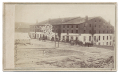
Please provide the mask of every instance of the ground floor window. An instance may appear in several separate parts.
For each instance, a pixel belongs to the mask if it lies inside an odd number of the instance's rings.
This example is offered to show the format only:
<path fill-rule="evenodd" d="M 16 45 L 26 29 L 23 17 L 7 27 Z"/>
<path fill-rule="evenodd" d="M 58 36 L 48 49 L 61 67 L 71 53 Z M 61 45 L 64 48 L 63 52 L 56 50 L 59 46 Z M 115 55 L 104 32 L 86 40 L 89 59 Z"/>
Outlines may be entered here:
<path fill-rule="evenodd" d="M 104 41 L 104 37 L 103 35 L 103 39 Z"/>
<path fill-rule="evenodd" d="M 37 34 L 37 39 L 39 36 L 39 34 Z"/>
<path fill-rule="evenodd" d="M 86 41 L 86 36 L 84 36 L 84 41 Z"/>
<path fill-rule="evenodd" d="M 100 41 L 100 37 L 99 35 L 99 39 Z"/>
<path fill-rule="evenodd" d="M 89 41 L 91 41 L 91 36 L 89 36 Z"/>
<path fill-rule="evenodd" d="M 100 42 L 97 44 L 100 45 Z"/>
<path fill-rule="evenodd" d="M 108 46 L 108 41 L 107 44 Z"/>
<path fill-rule="evenodd" d="M 76 30 L 76 33 L 78 33 L 78 30 Z"/>
<path fill-rule="evenodd" d="M 112 37 L 110 35 L 110 41 Z"/>
<path fill-rule="evenodd" d="M 96 41 L 96 36 L 94 36 L 94 41 Z"/>

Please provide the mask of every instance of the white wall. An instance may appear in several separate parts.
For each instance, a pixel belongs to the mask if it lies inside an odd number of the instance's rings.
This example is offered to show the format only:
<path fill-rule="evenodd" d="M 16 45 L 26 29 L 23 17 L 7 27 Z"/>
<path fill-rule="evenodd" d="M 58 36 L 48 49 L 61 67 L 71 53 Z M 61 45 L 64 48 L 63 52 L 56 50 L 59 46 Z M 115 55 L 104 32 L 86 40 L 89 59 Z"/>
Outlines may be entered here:
<path fill-rule="evenodd" d="M 111 46 L 113 45 L 113 34 L 94 34 L 93 39 L 93 43 L 96 43 L 94 44 L 99 45 L 100 42 L 100 45 L 104 45 Z M 82 35 L 77 34 L 69 33 L 69 39 L 70 41 L 72 35 L 74 40 L 75 40 L 77 36 L 79 38 L 77 39 L 83 42 L 83 43 L 88 42 L 91 42 L 92 40 L 92 35 L 90 34 L 80 34 Z M 62 33 L 61 36 L 61 41 L 63 38 L 64 35 L 65 37 L 65 39 L 66 41 L 66 37 L 67 33 Z M 89 41 L 89 36 L 91 36 L 91 40 Z M 94 40 L 94 36 L 96 36 L 96 41 Z M 84 42 L 84 35 L 86 38 Z M 99 37 L 100 35 L 100 39 L 99 41 Z M 104 35 L 104 39 L 103 41 L 103 37 Z M 107 41 L 107 37 L 108 35 L 108 39 Z M 111 35 L 111 40 L 110 38 Z M 108 45 L 107 44 L 108 41 Z M 111 41 L 111 45 L 110 43 Z"/>

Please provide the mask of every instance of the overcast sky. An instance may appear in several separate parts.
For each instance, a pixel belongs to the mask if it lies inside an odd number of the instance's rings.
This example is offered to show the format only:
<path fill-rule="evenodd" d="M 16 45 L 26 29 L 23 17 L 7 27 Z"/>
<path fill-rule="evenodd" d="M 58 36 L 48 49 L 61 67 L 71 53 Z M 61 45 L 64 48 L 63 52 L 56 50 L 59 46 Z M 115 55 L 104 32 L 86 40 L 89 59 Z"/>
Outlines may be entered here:
<path fill-rule="evenodd" d="M 34 23 L 36 23 L 37 19 L 38 21 L 39 22 L 44 21 L 44 20 L 56 18 L 71 17 L 80 17 L 78 16 L 83 17 L 87 16 L 91 17 L 100 16 L 103 18 L 108 22 L 110 21 L 110 22 L 114 27 L 115 23 L 115 5 L 105 4 L 87 4 L 89 5 L 85 4 L 39 4 L 35 5 L 31 4 L 26 5 L 25 3 L 24 5 L 22 4 L 18 5 L 16 5 L 15 12 L 15 18 L 16 20 L 14 21 L 19 22 Z"/>

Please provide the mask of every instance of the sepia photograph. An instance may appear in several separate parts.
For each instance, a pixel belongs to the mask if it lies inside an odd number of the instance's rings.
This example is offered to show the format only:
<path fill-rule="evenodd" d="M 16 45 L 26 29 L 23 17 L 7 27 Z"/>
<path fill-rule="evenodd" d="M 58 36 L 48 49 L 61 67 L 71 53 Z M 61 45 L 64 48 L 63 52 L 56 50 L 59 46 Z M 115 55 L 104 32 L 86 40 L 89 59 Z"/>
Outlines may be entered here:
<path fill-rule="evenodd" d="M 4 3 L 4 33 L 5 31 L 4 38 L 4 43 L 5 43 L 3 51 L 3 57 L 4 55 L 3 62 L 4 70 L 23 71 L 116 71 L 116 57 L 117 53 L 116 44 L 116 3 Z M 9 58 L 12 57 L 12 59 Z"/>

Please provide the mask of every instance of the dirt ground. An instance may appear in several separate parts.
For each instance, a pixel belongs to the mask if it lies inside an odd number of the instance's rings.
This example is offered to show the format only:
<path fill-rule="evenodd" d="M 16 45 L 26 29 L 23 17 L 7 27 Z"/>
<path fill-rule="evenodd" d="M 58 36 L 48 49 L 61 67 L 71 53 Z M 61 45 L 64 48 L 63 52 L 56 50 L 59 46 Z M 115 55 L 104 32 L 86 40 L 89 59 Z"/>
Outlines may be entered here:
<path fill-rule="evenodd" d="M 25 44 L 27 45 L 21 44 L 17 44 L 15 47 L 15 65 L 17 68 L 22 67 L 22 68 L 29 67 L 48 68 L 114 68 L 114 49 L 112 46 L 109 50 L 108 47 L 95 47 L 97 46 L 91 47 L 85 47 L 77 45 L 73 45 L 73 46 L 68 43 L 64 43 L 60 42 L 59 44 L 59 48 L 55 48 L 55 42 L 49 41 L 44 41 L 46 42 L 35 40 L 31 40 L 31 44 Z M 57 43 L 56 45 L 58 45 Z"/>

